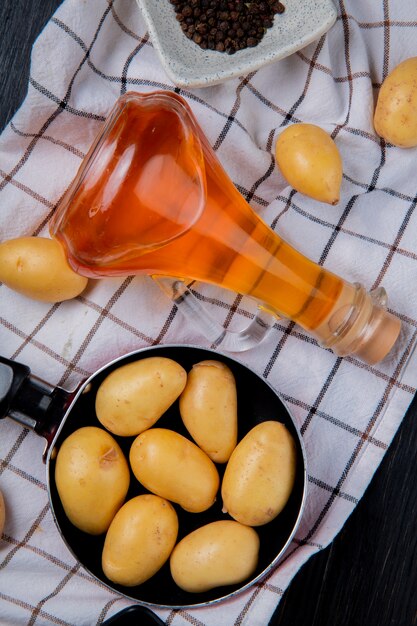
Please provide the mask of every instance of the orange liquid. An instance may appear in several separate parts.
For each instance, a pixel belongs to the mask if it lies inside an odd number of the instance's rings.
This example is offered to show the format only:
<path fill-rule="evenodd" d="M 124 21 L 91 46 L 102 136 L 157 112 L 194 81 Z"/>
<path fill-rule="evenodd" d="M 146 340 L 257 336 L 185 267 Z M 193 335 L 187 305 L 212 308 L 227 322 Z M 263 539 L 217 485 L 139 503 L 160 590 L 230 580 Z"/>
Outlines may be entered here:
<path fill-rule="evenodd" d="M 167 104 L 167 96 L 127 94 L 119 103 L 100 140 L 94 145 L 73 184 L 63 201 L 50 230 L 64 245 L 70 264 L 80 273 L 89 276 L 125 275 L 142 273 L 182 277 L 212 283 L 255 298 L 278 314 L 293 320 L 307 329 L 313 330 L 329 315 L 342 289 L 344 281 L 306 258 L 273 232 L 255 213 L 237 190 L 219 163 L 207 140 L 196 124 L 188 108 L 179 97 L 169 94 L 169 98 L 175 105 Z"/>

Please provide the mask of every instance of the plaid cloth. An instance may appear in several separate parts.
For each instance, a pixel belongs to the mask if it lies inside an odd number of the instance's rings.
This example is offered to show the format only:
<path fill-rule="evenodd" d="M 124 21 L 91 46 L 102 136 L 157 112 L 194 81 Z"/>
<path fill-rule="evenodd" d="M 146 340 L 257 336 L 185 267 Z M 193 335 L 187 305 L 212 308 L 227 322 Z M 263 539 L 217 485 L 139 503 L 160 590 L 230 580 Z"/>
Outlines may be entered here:
<path fill-rule="evenodd" d="M 233 181 L 258 214 L 301 252 L 347 279 L 363 283 L 368 289 L 384 284 L 389 295 L 389 307 L 403 320 L 403 335 L 391 357 L 371 368 L 354 358 L 336 358 L 292 323 L 278 321 L 262 345 L 238 356 L 280 391 L 299 425 L 307 450 L 309 493 L 301 524 L 283 562 L 263 581 L 220 605 L 189 610 L 157 612 L 169 625 L 227 626 L 265 626 L 289 583 L 302 564 L 334 538 L 362 496 L 400 424 L 417 386 L 417 363 L 413 351 L 417 317 L 417 231 L 415 149 L 403 150 L 382 143 L 373 132 L 372 119 L 376 92 L 386 74 L 402 60 L 415 54 L 417 15 L 414 0 L 373 2 L 337 1 L 338 21 L 327 34 L 295 55 L 241 78 L 202 90 L 181 90 Z M 34 45 L 27 99 L 0 138 L 0 240 L 23 235 L 46 235 L 50 217 L 115 99 L 127 90 L 174 89 L 160 65 L 134 0 L 65 0 Z M 0 285 L 0 353 L 28 364 L 36 376 L 69 389 L 107 361 L 139 347 L 163 343 L 207 344 L 195 328 L 191 327 L 147 276 L 93 281 L 86 292 L 73 301 L 55 305 L 33 302 Z M 42 461 L 42 439 L 8 419 L 1 424 L 0 453 L 0 488 L 4 494 L 8 514 L 0 549 L 0 623 L 6 625 L 34 624 L 95 625 L 132 603 L 93 580 L 67 551 L 51 517 Z M 274 143 L 281 129 L 294 121 L 319 124 L 333 136 L 345 162 L 341 199 L 337 207 L 320 204 L 289 189 L 273 162 Z M 218 290 L 206 303 L 223 323 L 247 319 L 245 301 Z"/>

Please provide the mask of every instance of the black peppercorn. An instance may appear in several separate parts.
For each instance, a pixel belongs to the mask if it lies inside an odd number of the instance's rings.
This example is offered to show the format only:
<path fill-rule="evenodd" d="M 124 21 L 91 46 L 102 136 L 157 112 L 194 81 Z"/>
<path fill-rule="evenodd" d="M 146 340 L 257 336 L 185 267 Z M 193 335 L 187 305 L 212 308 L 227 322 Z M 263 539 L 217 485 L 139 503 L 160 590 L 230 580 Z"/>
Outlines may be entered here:
<path fill-rule="evenodd" d="M 169 0 L 173 6 L 178 21 L 182 30 L 187 37 L 202 48 L 232 54 L 247 47 L 254 47 L 261 41 L 267 29 L 272 27 L 275 14 L 281 14 L 285 9 L 284 5 L 278 0 Z"/>

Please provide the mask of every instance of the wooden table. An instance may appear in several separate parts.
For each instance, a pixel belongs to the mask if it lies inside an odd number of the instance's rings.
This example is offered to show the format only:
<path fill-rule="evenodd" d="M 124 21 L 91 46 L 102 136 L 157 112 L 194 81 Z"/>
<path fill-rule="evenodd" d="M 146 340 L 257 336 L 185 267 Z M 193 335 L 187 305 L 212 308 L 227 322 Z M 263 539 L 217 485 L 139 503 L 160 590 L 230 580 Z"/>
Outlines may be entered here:
<path fill-rule="evenodd" d="M 341 532 L 329 548 L 309 560 L 296 577 L 279 605 L 269 626 L 411 626 L 417 623 L 417 402 L 415 398 L 400 429 L 366 493 Z M 30 51 L 33 42 L 61 0 L 0 0 L 0 130 L 7 123 L 25 96 L 29 69 Z"/>

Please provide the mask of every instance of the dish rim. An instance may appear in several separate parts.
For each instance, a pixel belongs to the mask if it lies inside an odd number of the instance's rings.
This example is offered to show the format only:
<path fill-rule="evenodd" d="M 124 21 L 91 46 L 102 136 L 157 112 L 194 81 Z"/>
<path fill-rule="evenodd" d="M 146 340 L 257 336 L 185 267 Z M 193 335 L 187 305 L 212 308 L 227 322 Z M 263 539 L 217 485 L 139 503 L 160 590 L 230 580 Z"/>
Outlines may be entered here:
<path fill-rule="evenodd" d="M 275 52 L 258 53 L 263 49 L 256 47 L 249 49 L 255 52 L 250 60 L 239 58 L 240 53 L 247 53 L 248 48 L 231 55 L 210 50 L 203 50 L 196 44 L 194 44 L 197 55 L 201 49 L 202 63 L 205 56 L 218 55 L 225 55 L 226 59 L 232 57 L 236 62 L 229 67 L 221 67 L 221 62 L 218 69 L 208 68 L 206 74 L 202 76 L 191 70 L 189 74 L 179 71 L 178 66 L 179 60 L 170 53 L 168 47 L 162 43 L 157 24 L 153 15 L 157 5 L 154 0 L 136 0 L 144 18 L 152 43 L 157 53 L 163 68 L 168 76 L 176 86 L 184 88 L 207 87 L 222 83 L 226 80 L 242 76 L 287 57 L 308 45 L 330 30 L 337 18 L 337 11 L 333 0 L 323 0 L 322 10 L 326 11 L 323 20 L 301 37 L 295 33 L 290 42 L 277 48 Z M 318 4 L 314 0 L 303 0 L 307 6 L 312 8 Z M 192 43 L 183 34 L 184 50 Z M 165 1 L 170 5 L 170 0 Z M 286 11 L 290 10 L 286 5 Z"/>

